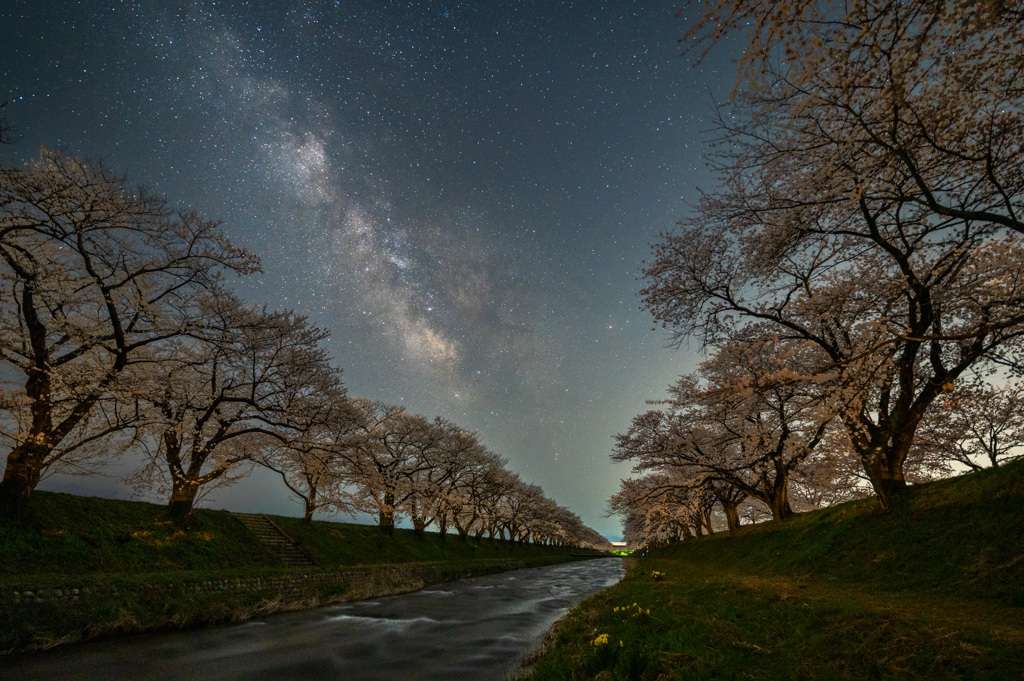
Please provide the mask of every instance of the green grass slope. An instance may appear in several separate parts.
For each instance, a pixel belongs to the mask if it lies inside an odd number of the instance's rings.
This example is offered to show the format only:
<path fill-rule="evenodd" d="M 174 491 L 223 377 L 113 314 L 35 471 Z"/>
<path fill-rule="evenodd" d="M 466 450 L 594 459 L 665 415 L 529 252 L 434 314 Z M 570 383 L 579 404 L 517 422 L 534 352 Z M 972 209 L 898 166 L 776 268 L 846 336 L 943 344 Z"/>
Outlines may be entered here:
<path fill-rule="evenodd" d="M 780 525 L 747 526 L 733 536 L 724 533 L 659 549 L 627 560 L 632 569 L 624 581 L 581 605 L 556 628 L 529 679 L 669 680 L 682 679 L 1024 679 L 1024 460 L 995 469 L 913 487 L 890 514 L 878 515 L 876 501 L 868 499 L 798 516 Z"/>
<path fill-rule="evenodd" d="M 681 559 L 706 565 L 710 569 L 724 569 L 769 575 L 801 576 L 881 591 L 909 591 L 991 600 L 1024 606 L 1024 459 L 1001 467 L 912 487 L 889 515 L 879 515 L 874 499 L 865 499 L 798 516 L 778 526 L 767 524 L 744 527 L 732 538 L 725 533 L 651 552 L 652 558 Z"/>
<path fill-rule="evenodd" d="M 0 524 L 0 582 L 38 574 L 67 575 L 261 569 L 284 566 L 279 558 L 260 543 L 235 516 L 226 511 L 200 510 L 187 533 L 161 520 L 164 507 L 156 504 L 34 491 L 28 521 L 22 524 Z M 397 529 L 390 537 L 372 526 L 318 521 L 308 524 L 297 518 L 270 516 L 323 568 L 357 565 L 427 561 L 456 561 L 565 554 L 568 550 L 552 547 L 512 544 L 508 542 L 442 537 L 433 532 L 418 537 L 412 530 Z"/>
<path fill-rule="evenodd" d="M 279 559 L 257 541 L 239 520 L 226 511 L 203 510 L 197 513 L 197 520 L 190 532 L 182 532 L 160 519 L 165 507 L 155 504 L 37 491 L 32 496 L 29 518 L 23 524 L 0 523 L 0 576 L 48 573 L 75 575 L 86 573 L 157 572 L 176 570 L 223 569 L 250 566 L 270 567 L 281 564 Z"/>

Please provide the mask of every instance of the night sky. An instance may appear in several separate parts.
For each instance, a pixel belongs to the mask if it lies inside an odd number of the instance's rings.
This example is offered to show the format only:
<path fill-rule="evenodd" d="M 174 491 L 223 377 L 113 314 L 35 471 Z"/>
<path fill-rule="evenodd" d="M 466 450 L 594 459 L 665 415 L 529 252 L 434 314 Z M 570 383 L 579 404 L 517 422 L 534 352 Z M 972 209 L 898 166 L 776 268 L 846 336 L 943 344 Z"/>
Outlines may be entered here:
<path fill-rule="evenodd" d="M 228 2 L 0 1 L 0 100 L 21 141 L 0 150 L 3 162 L 23 163 L 45 145 L 100 159 L 183 207 L 220 220 L 234 243 L 260 254 L 265 272 L 235 281 L 244 299 L 298 311 L 332 333 L 327 346 L 351 394 L 403 405 L 428 417 L 443 416 L 479 433 L 486 446 L 510 459 L 509 467 L 613 540 L 622 536 L 618 519 L 604 517 L 607 500 L 630 469 L 609 462 L 613 436 L 694 362 L 695 353 L 666 349 L 667 337 L 640 308 L 638 270 L 656 236 L 686 214 L 698 187 L 711 186 L 703 164 L 713 100 L 727 98 L 736 73 L 722 54 L 696 68 L 678 53 L 688 18 L 674 18 L 674 4 L 647 2 Z M 277 480 L 264 473 L 218 493 L 209 505 L 294 514 L 300 509 Z M 126 496 L 113 478 L 78 479 L 56 476 L 42 487 Z"/>

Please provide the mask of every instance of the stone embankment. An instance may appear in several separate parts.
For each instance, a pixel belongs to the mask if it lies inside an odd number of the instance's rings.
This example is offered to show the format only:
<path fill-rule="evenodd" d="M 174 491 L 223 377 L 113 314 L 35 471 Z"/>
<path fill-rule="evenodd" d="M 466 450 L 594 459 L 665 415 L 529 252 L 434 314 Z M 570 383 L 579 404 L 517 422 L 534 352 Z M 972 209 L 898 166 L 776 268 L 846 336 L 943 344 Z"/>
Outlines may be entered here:
<path fill-rule="evenodd" d="M 428 585 L 474 576 L 576 560 L 581 558 L 565 555 L 439 563 L 411 563 L 326 569 L 291 569 L 249 574 L 182 573 L 92 575 L 78 579 L 63 577 L 59 583 L 48 581 L 54 577 L 27 577 L 23 584 L 8 582 L 0 590 L 0 618 L 13 625 L 0 639 L 0 654 L 36 649 L 118 633 L 190 627 L 227 622 L 238 622 L 273 613 L 413 591 Z"/>
<path fill-rule="evenodd" d="M 89 586 L 55 586 L 34 587 L 29 585 L 0 588 L 0 602 L 27 603 L 77 602 L 81 599 L 121 596 L 130 597 L 133 592 L 147 592 L 210 593 L 228 591 L 238 594 L 267 592 L 280 597 L 307 593 L 310 586 L 340 587 L 357 599 L 362 591 L 368 589 L 375 592 L 365 597 L 380 595 L 379 588 L 413 590 L 441 580 L 448 581 L 464 577 L 561 562 L 561 558 L 540 557 L 540 558 L 485 560 L 462 563 L 416 563 L 344 568 L 327 572 L 306 572 L 247 578 L 182 578 L 176 575 L 159 575 L 147 580 L 121 584 L 96 584 Z"/>

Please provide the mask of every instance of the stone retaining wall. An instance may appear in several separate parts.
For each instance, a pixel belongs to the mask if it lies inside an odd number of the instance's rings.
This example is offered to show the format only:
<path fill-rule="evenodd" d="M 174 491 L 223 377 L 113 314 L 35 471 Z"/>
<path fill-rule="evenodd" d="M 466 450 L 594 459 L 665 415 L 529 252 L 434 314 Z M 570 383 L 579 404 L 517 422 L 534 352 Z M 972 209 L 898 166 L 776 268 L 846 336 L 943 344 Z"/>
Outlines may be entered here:
<path fill-rule="evenodd" d="M 69 578 L 56 586 L 28 578 L 23 584 L 0 586 L 0 632 L 0 654 L 28 650 L 117 633 L 198 626 L 223 622 L 237 622 L 266 614 L 417 590 L 431 584 L 521 568 L 548 565 L 582 558 L 567 556 L 542 556 L 516 559 L 483 560 L 460 563 L 409 563 L 323 570 L 297 568 L 247 576 L 189 573 L 90 575 L 78 580 Z M 189 611 L 185 613 L 176 605 L 185 603 Z"/>
<path fill-rule="evenodd" d="M 284 594 L 295 591 L 305 591 L 309 585 L 342 586 L 379 581 L 412 580 L 430 584 L 442 579 L 446 581 L 464 577 L 561 562 L 564 558 L 539 557 L 535 558 L 504 560 L 485 560 L 454 564 L 438 563 L 416 563 L 381 565 L 324 571 L 304 570 L 298 573 L 246 578 L 213 578 L 183 579 L 176 575 L 162 575 L 151 580 L 118 585 L 104 584 L 83 585 L 79 582 L 70 581 L 64 586 L 33 587 L 30 582 L 23 585 L 0 587 L 0 600 L 16 603 L 74 602 L 80 599 L 119 595 L 128 596 L 133 592 L 185 591 L 198 592 L 214 592 L 228 590 L 237 593 L 273 590 Z"/>

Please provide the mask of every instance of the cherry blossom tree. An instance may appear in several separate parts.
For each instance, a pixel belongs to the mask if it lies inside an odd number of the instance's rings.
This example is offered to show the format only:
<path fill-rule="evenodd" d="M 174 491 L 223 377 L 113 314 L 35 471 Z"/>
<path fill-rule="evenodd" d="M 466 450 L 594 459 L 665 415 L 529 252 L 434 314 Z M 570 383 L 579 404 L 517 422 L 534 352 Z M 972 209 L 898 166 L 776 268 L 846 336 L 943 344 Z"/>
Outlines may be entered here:
<path fill-rule="evenodd" d="M 3 439 L 10 448 L 0 488 L 0 513 L 10 517 L 22 517 L 31 491 L 47 471 L 58 465 L 73 466 L 85 456 L 100 451 L 100 440 L 132 424 L 136 416 L 130 400 L 117 395 L 126 372 L 154 345 L 182 335 L 198 322 L 192 313 L 195 294 L 215 286 L 221 272 L 249 273 L 258 268 L 257 257 L 231 245 L 216 224 L 191 213 L 176 213 L 161 199 L 119 177 L 101 164 L 43 149 L 38 159 L 26 167 L 0 166 L 0 360 L 7 368 L 3 389 Z"/>
<path fill-rule="evenodd" d="M 274 439 L 256 456 L 256 463 L 278 474 L 289 491 L 298 497 L 303 505 L 303 519 L 310 523 L 318 511 L 335 510 L 350 514 L 356 511 L 349 500 L 349 487 L 355 483 L 346 454 L 353 446 L 353 440 L 359 429 L 360 412 L 354 408 L 341 392 L 337 389 L 317 394 L 314 399 L 319 402 L 323 413 L 318 415 L 313 426 L 289 439 L 284 445 Z"/>
<path fill-rule="evenodd" d="M 623 517 L 625 539 L 631 547 L 651 547 L 664 545 L 703 535 L 708 530 L 713 531 L 711 518 L 715 499 L 706 486 L 695 484 L 683 471 L 654 473 L 637 478 L 623 480 L 619 491 L 609 500 L 609 509 L 612 514 Z"/>
<path fill-rule="evenodd" d="M 533 509 L 532 518 L 530 522 L 530 539 L 533 543 L 546 545 L 563 546 L 579 546 L 580 534 L 584 526 L 579 516 L 566 508 L 561 506 L 549 498 L 543 497 Z"/>
<path fill-rule="evenodd" d="M 484 503 L 488 477 L 493 469 L 505 466 L 505 461 L 487 450 L 476 435 L 449 421 L 438 418 L 430 425 L 436 434 L 432 448 L 424 451 L 430 470 L 420 473 L 421 484 L 415 497 L 417 508 L 430 509 L 432 519 L 422 515 L 418 524 L 421 532 L 431 521 L 436 524 L 441 535 L 445 535 L 450 525 L 454 525 L 461 536 L 465 537 L 469 528 L 479 516 L 479 504 Z M 418 522 L 414 518 L 413 522 L 415 530 Z"/>
<path fill-rule="evenodd" d="M 361 413 L 358 430 L 345 454 L 346 464 L 354 482 L 350 500 L 355 509 L 377 516 L 379 527 L 386 533 L 392 532 L 404 502 L 417 493 L 411 482 L 429 469 L 429 464 L 419 456 L 434 435 L 430 430 L 430 423 L 424 416 L 410 413 L 402 407 L 362 398 L 353 398 L 353 404 Z"/>
<path fill-rule="evenodd" d="M 430 524 L 437 522 L 442 535 L 447 531 L 451 499 L 482 460 L 486 451 L 477 436 L 452 422 L 441 418 L 436 418 L 426 426 L 422 437 L 415 447 L 418 465 L 413 468 L 408 479 L 407 492 L 399 504 L 410 520 L 415 531 L 422 534 Z"/>
<path fill-rule="evenodd" d="M 849 2 L 771 4 L 713 1 L 689 37 L 712 39 L 748 21 L 752 28 L 741 68 L 748 81 L 720 111 L 720 145 L 712 161 L 720 176 L 718 188 L 702 197 L 696 213 L 655 246 L 654 260 L 645 267 L 644 301 L 656 319 L 674 330 L 678 342 L 692 337 L 713 345 L 743 320 L 769 323 L 781 338 L 814 346 L 833 366 L 839 416 L 884 510 L 906 483 L 904 468 L 925 412 L 969 369 L 1021 335 L 1024 318 L 1021 282 L 1024 193 L 1024 126 L 1020 114 L 1024 90 L 1019 3 L 873 3 Z"/>
<path fill-rule="evenodd" d="M 670 388 L 671 403 L 674 409 L 686 408 L 688 401 L 698 398 L 709 423 L 721 434 L 713 450 L 731 455 L 731 466 L 755 474 L 756 484 L 752 487 L 737 484 L 721 471 L 710 471 L 747 495 L 765 501 L 776 520 L 786 519 L 792 512 L 789 497 L 789 481 L 794 471 L 810 457 L 825 436 L 834 415 L 819 386 L 822 377 L 816 372 L 815 354 L 803 346 L 775 340 L 749 340 L 741 336 L 720 348 L 712 357 L 701 365 L 700 373 L 707 384 L 703 391 L 691 392 L 688 381 L 678 382 Z"/>
<path fill-rule="evenodd" d="M 847 262 L 815 287 L 812 272 L 770 275 L 782 284 L 773 290 L 762 286 L 759 300 L 743 300 L 739 291 L 754 291 L 756 278 L 745 280 L 725 271 L 713 285 L 707 278 L 690 288 L 709 295 L 698 304 L 709 316 L 703 329 L 717 335 L 721 331 L 711 328 L 731 313 L 773 321 L 785 341 L 812 345 L 831 361 L 830 370 L 818 373 L 834 377 L 820 387 L 831 392 L 836 410 L 883 508 L 888 508 L 892 497 L 907 483 L 904 468 L 922 418 L 936 398 L 955 388 L 957 378 L 995 349 L 1022 334 L 1020 271 L 1020 244 L 1003 242 L 968 249 L 973 257 L 947 268 L 931 260 L 928 273 L 911 270 L 910 278 L 900 273 L 884 276 L 883 259 L 858 254 L 858 262 Z M 667 276 L 656 285 L 660 290 L 648 293 L 663 300 L 672 288 L 682 300 L 677 282 L 661 288 Z M 685 241 L 687 250 L 700 240 L 696 237 Z M 918 244 L 923 251 L 935 243 Z M 916 280 L 912 291 L 903 285 Z M 949 275 L 932 280 L 933 273 Z M 947 253 L 954 260 L 962 260 L 957 254 Z M 833 255 L 845 260 L 838 249 Z"/>
<path fill-rule="evenodd" d="M 820 210 L 853 195 L 870 206 L 880 203 L 904 204 L 908 211 L 919 209 L 939 220 L 976 221 L 1022 232 L 1021 211 L 1024 153 L 1024 126 L 1019 113 L 1024 86 L 1024 36 L 1020 29 L 1024 15 L 1023 3 L 962 0 L 938 3 L 921 0 L 894 3 L 842 0 L 766 4 L 747 0 L 710 0 L 683 40 L 686 50 L 709 46 L 728 33 L 745 33 L 747 43 L 739 58 L 741 86 L 723 115 L 723 130 L 729 143 L 767 145 L 754 163 L 798 172 L 803 180 L 813 182 Z M 809 166 L 802 161 L 814 159 L 824 165 Z"/>
<path fill-rule="evenodd" d="M 681 377 L 671 388 L 667 408 L 637 416 L 628 432 L 617 436 L 613 460 L 634 462 L 634 472 L 684 470 L 692 484 L 703 487 L 706 482 L 719 483 L 717 490 L 732 530 L 738 525 L 737 507 L 746 495 L 764 502 L 775 520 L 781 521 L 793 514 L 789 499 L 789 479 L 794 470 L 811 455 L 825 435 L 833 417 L 819 387 L 818 376 L 813 370 L 814 355 L 800 345 L 776 340 L 760 341 L 744 337 L 722 347 L 694 375 Z"/>
<path fill-rule="evenodd" d="M 289 312 L 270 312 L 263 308 L 245 306 L 225 292 L 205 299 L 203 308 L 206 321 L 201 334 L 172 343 L 148 370 L 149 389 L 139 396 L 152 408 L 151 427 L 159 444 L 153 448 L 154 455 L 136 482 L 155 484 L 169 491 L 168 516 L 179 523 L 190 517 L 197 495 L 204 486 L 232 481 L 231 473 L 261 457 L 266 446 L 296 442 L 312 430 L 327 424 L 332 406 L 324 403 L 323 396 L 344 399 L 339 370 L 333 368 L 318 343 L 327 333 L 309 325 L 305 318 Z"/>
<path fill-rule="evenodd" d="M 452 498 L 452 519 L 460 537 L 466 537 L 471 531 L 478 538 L 485 534 L 492 539 L 499 534 L 500 516 L 499 512 L 501 501 L 508 492 L 521 482 L 517 476 L 505 468 L 506 460 L 493 454 L 493 460 L 486 461 L 467 478 Z"/>
<path fill-rule="evenodd" d="M 582 524 L 576 531 L 576 536 L 575 545 L 579 547 L 602 551 L 609 551 L 613 548 L 610 541 L 593 528 Z"/>
<path fill-rule="evenodd" d="M 443 535 L 449 527 L 454 527 L 459 537 L 465 539 L 476 525 L 485 512 L 485 507 L 498 498 L 500 482 L 505 471 L 506 460 L 481 446 L 468 451 L 463 462 L 453 474 L 439 501 L 441 508 L 438 514 L 438 529 Z"/>
<path fill-rule="evenodd" d="M 824 508 L 843 502 L 872 495 L 872 489 L 859 460 L 849 446 L 844 432 L 839 428 L 833 428 L 814 454 L 793 471 L 790 480 L 790 495 L 795 510 L 804 511 Z M 908 478 L 912 478 L 913 473 L 908 471 Z"/>
<path fill-rule="evenodd" d="M 941 460 L 955 463 L 972 470 L 995 466 L 1024 455 L 1024 384 L 1018 381 L 992 382 L 991 378 L 974 375 L 955 391 L 939 399 L 925 417 L 917 447 Z"/>
<path fill-rule="evenodd" d="M 744 490 L 724 481 L 709 477 L 705 483 L 708 491 L 721 508 L 726 518 L 727 527 L 730 532 L 734 532 L 741 524 L 739 512 L 740 507 L 748 500 L 749 494 Z"/>
<path fill-rule="evenodd" d="M 513 484 L 506 488 L 503 495 L 499 499 L 497 505 L 498 527 L 500 535 L 504 540 L 506 531 L 509 541 L 526 542 L 529 538 L 534 508 L 539 504 L 544 497 L 543 490 L 538 486 L 524 482 L 516 476 Z"/>

